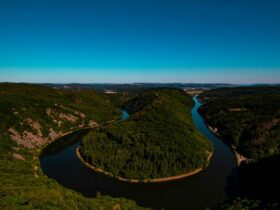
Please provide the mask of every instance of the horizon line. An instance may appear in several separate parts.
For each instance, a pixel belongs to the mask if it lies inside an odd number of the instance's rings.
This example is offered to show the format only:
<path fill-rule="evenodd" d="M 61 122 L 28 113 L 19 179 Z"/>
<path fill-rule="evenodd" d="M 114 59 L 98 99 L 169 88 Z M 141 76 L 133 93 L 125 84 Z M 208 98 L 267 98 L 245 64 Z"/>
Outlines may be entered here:
<path fill-rule="evenodd" d="M 233 83 L 213 82 L 18 82 L 4 81 L 0 81 L 0 84 L 6 83 L 15 84 L 47 84 L 66 85 L 71 85 L 75 84 L 86 85 L 95 85 L 93 84 L 102 85 L 128 85 L 147 84 L 197 84 L 202 85 L 200 84 L 209 85 L 280 85 L 280 82 L 264 83 L 266 82 L 252 83 Z"/>

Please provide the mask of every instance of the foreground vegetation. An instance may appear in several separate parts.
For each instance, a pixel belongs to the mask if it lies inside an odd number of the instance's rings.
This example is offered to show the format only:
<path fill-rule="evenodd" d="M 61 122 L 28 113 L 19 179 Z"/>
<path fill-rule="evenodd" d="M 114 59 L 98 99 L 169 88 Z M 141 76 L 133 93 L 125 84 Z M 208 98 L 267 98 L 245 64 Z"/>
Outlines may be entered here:
<path fill-rule="evenodd" d="M 217 128 L 218 134 L 222 136 L 226 143 L 235 147 L 237 151 L 246 157 L 257 159 L 273 155 L 280 153 L 280 87 L 242 87 L 238 88 L 224 88 L 213 90 L 211 90 L 200 95 L 200 99 L 203 100 L 204 104 L 199 110 L 207 123 L 213 128 Z"/>
<path fill-rule="evenodd" d="M 85 91 L 57 90 L 36 85 L 16 84 L 0 84 L 0 187 L 0 209 L 109 209 L 142 209 L 132 201 L 122 198 L 112 198 L 108 196 L 99 196 L 95 198 L 86 198 L 79 194 L 71 190 L 66 189 L 44 175 L 41 169 L 38 157 L 42 148 L 57 137 L 63 134 L 79 127 L 90 127 L 102 122 L 118 118 L 121 113 L 112 106 L 102 94 L 98 94 L 94 91 Z"/>
<path fill-rule="evenodd" d="M 6 153 L 1 153 L 0 162 L 0 182 L 1 186 L 0 191 L 0 209 L 74 209 L 90 209 L 94 210 L 99 209 L 109 209 L 107 210 L 116 209 L 143 209 L 135 204 L 135 202 L 122 198 L 114 198 L 107 196 L 99 196 L 95 198 L 86 198 L 74 191 L 66 189 L 53 180 L 50 179 L 43 175 L 40 169 L 36 170 L 37 175 L 34 174 L 34 168 L 38 166 L 39 162 L 30 158 L 24 161 L 15 159 Z"/>
<path fill-rule="evenodd" d="M 201 167 L 206 167 L 208 162 L 207 159 L 212 150 L 212 145 L 196 129 L 193 123 L 191 115 L 191 110 L 194 104 L 191 97 L 182 91 L 173 89 L 162 89 L 145 92 L 124 104 L 123 108 L 128 111 L 131 115 L 128 120 L 109 125 L 92 131 L 82 140 L 81 153 L 85 160 L 96 167 L 109 172 L 115 175 L 129 179 L 136 179 L 141 180 L 173 176 L 192 171 Z"/>

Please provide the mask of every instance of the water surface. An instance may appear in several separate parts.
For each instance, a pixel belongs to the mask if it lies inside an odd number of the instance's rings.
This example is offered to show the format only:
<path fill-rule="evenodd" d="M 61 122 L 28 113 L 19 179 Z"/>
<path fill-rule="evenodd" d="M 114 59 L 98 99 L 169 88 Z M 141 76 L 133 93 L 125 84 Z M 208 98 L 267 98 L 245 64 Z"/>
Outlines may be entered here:
<path fill-rule="evenodd" d="M 194 97 L 195 106 L 192 110 L 192 117 L 196 126 L 203 135 L 213 142 L 215 149 L 210 164 L 206 170 L 199 174 L 179 180 L 165 183 L 135 184 L 131 183 L 121 182 L 103 175 L 96 173 L 83 165 L 75 155 L 75 151 L 86 131 L 80 131 L 69 135 L 51 144 L 47 147 L 50 152 L 43 153 L 41 159 L 41 166 L 46 175 L 56 180 L 65 187 L 75 190 L 86 196 L 91 197 L 96 195 L 97 191 L 104 195 L 109 195 L 115 197 L 125 197 L 134 200 L 140 205 L 159 209 L 164 208 L 167 210 L 199 210 L 214 206 L 228 198 L 228 194 L 235 194 L 235 183 L 230 180 L 234 180 L 235 176 L 234 170 L 236 165 L 232 152 L 223 142 L 213 135 L 204 123 L 201 117 L 197 111 L 200 105 L 196 97 Z M 123 119 L 127 119 L 129 115 L 123 112 Z M 65 142 L 71 142 L 66 145 Z"/>

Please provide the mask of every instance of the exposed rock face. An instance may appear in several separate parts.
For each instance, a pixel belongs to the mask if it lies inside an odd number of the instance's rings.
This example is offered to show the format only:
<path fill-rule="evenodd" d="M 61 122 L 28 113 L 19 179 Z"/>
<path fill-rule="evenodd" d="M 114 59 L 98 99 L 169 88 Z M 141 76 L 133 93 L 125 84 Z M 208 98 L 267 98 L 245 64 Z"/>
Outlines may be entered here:
<path fill-rule="evenodd" d="M 49 130 L 49 139 L 52 141 L 60 136 L 60 134 L 56 132 L 51 128 Z"/>
<path fill-rule="evenodd" d="M 79 116 L 83 119 L 86 117 L 85 114 L 84 114 L 80 112 L 76 112 L 74 113 L 79 114 Z"/>
<path fill-rule="evenodd" d="M 22 147 L 33 149 L 33 148 L 40 149 L 41 146 L 75 129 L 88 127 L 97 125 L 94 121 L 89 121 L 95 119 L 106 119 L 111 115 L 115 117 L 116 112 L 111 112 L 116 109 L 109 102 L 104 101 L 107 98 L 93 90 L 64 90 L 47 87 L 43 85 L 38 85 L 3 83 L 0 88 L 0 106 L 1 104 L 0 116 L 2 116 L 2 120 L 0 124 L 1 130 L 0 138 L 9 141 L 9 139 L 20 145 L 18 147 L 22 149 Z M 11 154 L 15 153 L 24 154 L 19 152 L 15 151 Z"/>
<path fill-rule="evenodd" d="M 75 123 L 77 122 L 78 118 L 70 114 L 61 113 L 60 112 L 58 116 L 59 118 L 60 119 L 65 120 L 70 122 Z"/>
<path fill-rule="evenodd" d="M 98 125 L 98 123 L 92 120 L 90 120 L 88 124 L 89 127 L 93 127 Z"/>
<path fill-rule="evenodd" d="M 8 130 L 12 139 L 13 140 L 18 144 L 23 146 L 27 148 L 34 148 L 35 146 L 39 146 L 44 144 L 47 142 L 47 138 L 43 137 L 41 131 L 37 134 L 35 134 L 29 131 L 24 131 L 22 134 L 22 135 L 18 133 L 19 132 L 14 129 L 16 128 L 9 128 Z"/>
<path fill-rule="evenodd" d="M 51 108 L 47 108 L 46 112 L 49 117 L 52 117 L 53 115 L 53 110 Z"/>
<path fill-rule="evenodd" d="M 83 122 L 83 121 L 86 117 L 84 113 L 76 111 L 72 109 L 61 105 L 59 106 L 56 104 L 55 106 L 59 108 L 60 110 L 57 110 L 49 108 L 46 109 L 46 112 L 49 117 L 53 119 L 53 122 L 57 123 L 59 127 L 60 126 L 64 123 L 62 122 L 65 121 L 75 124 L 73 123 Z M 63 111 L 62 113 L 61 109 L 63 109 Z M 68 112 L 72 112 L 70 113 L 66 113 Z M 66 112 L 64 112 L 65 110 Z"/>
<path fill-rule="evenodd" d="M 28 125 L 33 129 L 29 130 L 25 130 L 22 132 L 17 131 L 15 127 L 12 127 L 8 129 L 10 136 L 17 144 L 27 148 L 33 148 L 44 145 L 49 141 L 52 141 L 62 135 L 69 131 L 69 130 L 58 131 L 54 128 L 50 127 L 48 135 L 44 137 L 42 130 L 42 125 L 38 122 L 30 118 L 28 118 L 19 123 L 22 125 Z M 60 106 L 56 104 L 55 107 L 59 107 L 60 111 L 55 108 L 46 108 L 46 115 L 51 118 L 54 123 L 56 123 L 59 129 L 64 122 L 67 122 L 73 125 L 73 127 L 93 127 L 99 124 L 91 119 L 86 125 L 85 122 L 86 116 L 82 113 L 71 109 L 61 105 Z M 61 112 L 61 108 L 66 111 L 71 111 L 72 114 L 68 113 Z M 16 158 L 19 158 L 18 154 Z"/>
<path fill-rule="evenodd" d="M 14 152 L 13 157 L 20 160 L 25 160 L 25 158 L 21 155 L 17 153 L 15 153 Z"/>
<path fill-rule="evenodd" d="M 32 142 L 30 143 L 36 146 L 39 146 L 45 144 L 47 142 L 47 138 L 44 138 L 42 135 L 38 134 L 37 135 L 33 133 L 28 131 L 24 131 L 23 134 L 23 138 L 25 141 Z"/>
<path fill-rule="evenodd" d="M 43 135 L 41 131 L 42 127 L 39 122 L 33 121 L 32 119 L 28 118 L 24 121 L 27 123 L 35 130 L 37 131 L 38 136 L 41 136 L 42 138 Z"/>
<path fill-rule="evenodd" d="M 22 126 L 27 126 L 26 130 L 21 131 L 17 130 L 15 126 L 9 128 L 8 131 L 12 140 L 14 140 L 17 144 L 30 149 L 41 146 L 45 144 L 49 141 L 52 141 L 57 138 L 68 132 L 71 128 L 80 127 L 78 128 L 89 127 L 93 127 L 98 125 L 96 121 L 86 119 L 86 115 L 83 113 L 65 106 L 57 104 L 54 104 L 54 106 L 47 108 L 45 113 L 47 117 L 58 126 L 45 125 L 43 127 L 39 122 L 29 117 L 18 123 Z M 68 129 L 63 126 L 66 122 L 71 125 Z M 47 128 L 49 132 L 43 134 L 43 128 L 45 129 Z M 19 154 L 14 157 L 20 159 Z"/>
<path fill-rule="evenodd" d="M 12 139 L 13 140 L 18 144 L 23 146 L 27 148 L 34 148 L 34 146 L 31 142 L 27 141 L 24 139 L 22 137 L 14 128 L 9 128 L 8 130 Z"/>
<path fill-rule="evenodd" d="M 62 105 L 59 106 L 59 107 L 67 111 L 73 112 L 74 113 L 80 117 L 80 118 L 84 119 L 86 117 L 84 113 L 80 112 L 79 112 L 68 107 L 66 107 Z"/>

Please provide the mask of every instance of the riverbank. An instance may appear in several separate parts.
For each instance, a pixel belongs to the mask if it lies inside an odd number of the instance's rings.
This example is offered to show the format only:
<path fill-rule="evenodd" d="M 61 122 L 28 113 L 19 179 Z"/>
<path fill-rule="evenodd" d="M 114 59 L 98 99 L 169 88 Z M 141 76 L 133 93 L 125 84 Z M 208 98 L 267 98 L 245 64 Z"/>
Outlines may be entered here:
<path fill-rule="evenodd" d="M 68 188 L 78 192 L 87 197 L 94 197 L 98 191 L 105 195 L 110 195 L 116 197 L 128 198 L 136 201 L 139 205 L 151 207 L 155 209 L 161 209 L 161 208 L 178 210 L 185 206 L 187 200 L 188 209 L 204 209 L 208 206 L 215 206 L 227 199 L 227 193 L 224 189 L 233 189 L 228 187 L 228 182 L 227 178 L 232 169 L 236 167 L 236 163 L 233 154 L 228 147 L 209 132 L 197 110 L 200 105 L 196 103 L 192 111 L 192 117 L 197 129 L 214 143 L 214 153 L 206 169 L 195 175 L 169 182 L 155 183 L 131 183 L 118 180 L 96 172 L 84 165 L 77 157 L 76 150 L 81 139 L 81 134 L 74 135 L 73 140 L 74 143 L 55 153 L 51 154 L 45 158 L 41 158 L 42 167 L 45 174 Z M 71 141 L 72 137 L 70 136 L 64 139 L 65 143 Z M 203 157 L 206 159 L 209 153 Z M 210 195 L 208 189 L 212 189 Z"/>
<path fill-rule="evenodd" d="M 240 166 L 242 162 L 248 163 L 246 162 L 253 160 L 251 159 L 246 157 L 237 152 L 235 147 L 233 146 L 231 146 L 231 148 L 235 155 L 235 157 L 237 164 L 238 168 Z"/>
<path fill-rule="evenodd" d="M 236 162 L 238 168 L 240 166 L 242 162 L 247 162 L 251 160 L 251 159 L 244 156 L 237 152 L 236 148 L 232 145 L 228 145 L 231 150 L 234 154 L 234 155 Z M 216 136 L 219 138 L 223 138 L 222 137 L 218 132 L 218 129 L 217 128 L 213 128 L 208 124 L 204 121 L 204 122 L 207 126 L 210 131 Z"/>
<path fill-rule="evenodd" d="M 97 124 L 90 126 L 81 127 L 75 128 L 67 132 L 59 134 L 55 139 L 48 143 L 49 144 L 44 145 L 44 147 L 40 148 L 40 151 L 44 150 L 44 148 L 48 146 L 50 144 L 68 135 L 76 132 L 82 130 L 92 129 L 96 128 L 112 123 L 116 122 L 121 119 L 119 117 L 118 119 L 112 120 L 107 121 L 100 124 Z"/>
<path fill-rule="evenodd" d="M 115 178 L 120 181 L 132 183 L 156 183 L 167 182 L 182 179 L 187 177 L 192 176 L 201 172 L 205 169 L 203 168 L 198 168 L 191 172 L 186 173 L 175 176 L 161 178 L 149 179 L 140 180 L 136 179 L 128 179 L 123 177 L 117 176 L 109 172 L 105 171 L 90 164 L 86 161 L 85 161 L 80 152 L 80 147 L 77 147 L 76 152 L 76 154 L 79 160 L 86 166 L 94 171 L 105 175 L 110 177 Z M 207 159 L 208 163 L 209 163 L 213 154 L 213 152 L 210 152 Z"/>
<path fill-rule="evenodd" d="M 247 159 L 248 161 L 249 159 L 240 154 L 234 150 L 235 156 L 237 163 L 238 168 L 244 160 L 246 163 Z"/>

